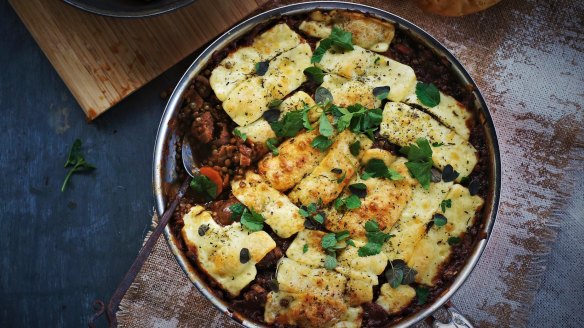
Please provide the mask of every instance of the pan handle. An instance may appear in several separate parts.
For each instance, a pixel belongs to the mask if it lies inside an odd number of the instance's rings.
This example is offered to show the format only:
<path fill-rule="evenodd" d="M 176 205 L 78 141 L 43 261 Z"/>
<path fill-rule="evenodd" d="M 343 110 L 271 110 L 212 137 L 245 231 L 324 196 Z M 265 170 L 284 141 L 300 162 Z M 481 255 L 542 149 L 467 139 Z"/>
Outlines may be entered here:
<path fill-rule="evenodd" d="M 435 328 L 474 328 L 470 321 L 461 314 L 459 310 L 455 308 L 451 301 L 449 301 L 443 306 L 448 314 L 449 318 L 449 322 L 443 322 L 436 319 L 432 314 L 432 327 Z"/>

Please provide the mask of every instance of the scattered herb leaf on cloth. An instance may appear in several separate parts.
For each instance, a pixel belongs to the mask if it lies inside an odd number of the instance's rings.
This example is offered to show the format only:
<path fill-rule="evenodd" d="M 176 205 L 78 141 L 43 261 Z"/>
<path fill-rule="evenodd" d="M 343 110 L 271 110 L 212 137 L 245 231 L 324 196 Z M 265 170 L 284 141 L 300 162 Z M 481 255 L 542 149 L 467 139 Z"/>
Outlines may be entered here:
<path fill-rule="evenodd" d="M 87 162 L 86 161 L 81 151 L 82 143 L 80 139 L 76 139 L 73 144 L 69 152 L 67 160 L 64 167 L 71 167 L 65 178 L 61 188 L 61 192 L 63 192 L 68 184 L 72 175 L 78 172 L 85 172 L 93 170 L 97 167 Z"/>

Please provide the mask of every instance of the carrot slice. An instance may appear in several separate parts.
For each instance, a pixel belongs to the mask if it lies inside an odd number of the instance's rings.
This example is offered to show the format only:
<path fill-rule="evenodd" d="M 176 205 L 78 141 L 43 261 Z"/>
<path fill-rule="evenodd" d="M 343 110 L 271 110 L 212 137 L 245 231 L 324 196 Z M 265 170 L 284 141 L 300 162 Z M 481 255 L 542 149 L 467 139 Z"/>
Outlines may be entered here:
<path fill-rule="evenodd" d="M 221 194 L 221 193 L 223 189 L 223 179 L 220 173 L 216 170 L 211 167 L 201 167 L 200 170 L 200 174 L 204 175 L 212 181 L 217 187 L 217 195 Z"/>

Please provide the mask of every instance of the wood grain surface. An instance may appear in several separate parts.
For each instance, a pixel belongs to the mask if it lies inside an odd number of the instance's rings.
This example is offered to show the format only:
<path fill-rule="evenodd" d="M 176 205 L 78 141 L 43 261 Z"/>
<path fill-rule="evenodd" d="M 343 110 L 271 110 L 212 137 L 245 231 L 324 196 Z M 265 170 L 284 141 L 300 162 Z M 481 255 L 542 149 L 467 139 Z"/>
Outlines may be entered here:
<path fill-rule="evenodd" d="M 267 0 L 199 0 L 192 5 L 171 13 L 149 18 L 129 19 L 105 17 L 87 13 L 72 7 L 59 0 L 8 0 L 81 106 L 90 121 L 166 70 L 263 4 Z"/>

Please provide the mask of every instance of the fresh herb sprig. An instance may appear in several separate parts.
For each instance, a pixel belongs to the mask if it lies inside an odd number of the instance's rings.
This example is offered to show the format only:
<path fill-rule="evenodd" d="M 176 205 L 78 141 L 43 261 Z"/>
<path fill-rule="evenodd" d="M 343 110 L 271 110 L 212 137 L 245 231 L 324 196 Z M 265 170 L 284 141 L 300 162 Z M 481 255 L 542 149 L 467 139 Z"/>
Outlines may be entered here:
<path fill-rule="evenodd" d="M 262 230 L 264 222 L 264 217 L 260 214 L 256 212 L 252 209 L 249 209 L 241 203 L 237 203 L 230 206 L 229 208 L 232 213 L 231 220 L 236 221 L 238 217 L 242 226 L 248 230 L 253 232 Z"/>
<path fill-rule="evenodd" d="M 197 194 L 202 196 L 209 200 L 214 200 L 217 195 L 217 185 L 206 176 L 201 174 L 202 175 L 195 175 L 190 183 L 190 188 L 194 190 Z"/>
<path fill-rule="evenodd" d="M 422 104 L 429 107 L 433 107 L 437 106 L 440 102 L 440 93 L 438 89 L 435 85 L 431 83 L 427 84 L 426 83 L 418 82 L 416 86 L 416 90 L 415 91 L 416 95 Z"/>
<path fill-rule="evenodd" d="M 361 179 L 366 180 L 370 178 L 383 178 L 391 180 L 400 180 L 404 177 L 398 172 L 392 169 L 388 168 L 383 160 L 375 158 L 373 158 L 366 163 L 363 174 L 361 175 Z"/>
<path fill-rule="evenodd" d="M 324 235 L 321 241 L 321 247 L 325 250 L 326 254 L 325 258 L 324 265 L 327 270 L 333 270 L 337 266 L 336 251 L 344 248 L 348 245 L 354 245 L 354 243 L 349 239 L 350 235 L 349 231 L 343 231 L 335 233 L 328 233 Z M 342 242 L 347 239 L 346 243 L 342 243 Z"/>
<path fill-rule="evenodd" d="M 74 173 L 83 172 L 87 172 L 96 169 L 94 165 L 87 162 L 84 157 L 81 151 L 82 143 L 80 139 L 76 139 L 73 144 L 69 152 L 67 160 L 64 167 L 71 167 L 65 178 L 61 188 L 61 192 L 64 192 L 69 182 L 71 177 Z"/>
<path fill-rule="evenodd" d="M 407 156 L 408 160 L 405 164 L 412 176 L 419 181 L 419 182 L 425 189 L 429 189 L 430 184 L 432 177 L 431 169 L 433 164 L 432 157 L 432 150 L 429 141 L 424 138 L 418 138 L 415 143 L 401 148 L 399 152 Z"/>
<path fill-rule="evenodd" d="M 360 104 L 356 104 L 346 107 L 348 108 L 335 107 L 331 109 L 331 113 L 337 118 L 336 123 L 337 129 L 340 131 L 347 129 L 355 133 L 365 133 L 373 140 L 373 133 L 378 129 L 382 119 L 382 111 L 380 108 L 372 109 L 368 109 Z"/>
<path fill-rule="evenodd" d="M 352 41 L 352 34 L 341 29 L 335 26 L 333 27 L 330 36 L 320 41 L 318 46 L 313 53 L 313 55 L 311 58 L 311 63 L 317 63 L 321 61 L 323 57 L 327 50 L 334 46 L 342 50 L 352 50 L 354 49 Z"/>
<path fill-rule="evenodd" d="M 306 219 L 305 224 L 306 229 L 317 229 L 323 227 L 325 216 L 323 212 L 318 211 L 318 204 L 312 203 L 307 206 L 301 206 L 299 210 L 299 214 Z"/>
<path fill-rule="evenodd" d="M 368 240 L 367 244 L 359 248 L 358 253 L 359 257 L 364 257 L 379 254 L 384 243 L 388 241 L 393 235 L 387 233 L 383 233 L 380 229 L 378 223 L 374 220 L 369 220 L 365 225 L 366 235 Z"/>
<path fill-rule="evenodd" d="M 385 274 L 387 280 L 392 288 L 397 288 L 401 285 L 408 285 L 414 282 L 417 271 L 412 268 L 408 267 L 404 261 L 397 259 L 399 260 L 389 261 L 390 266 L 386 269 Z"/>

